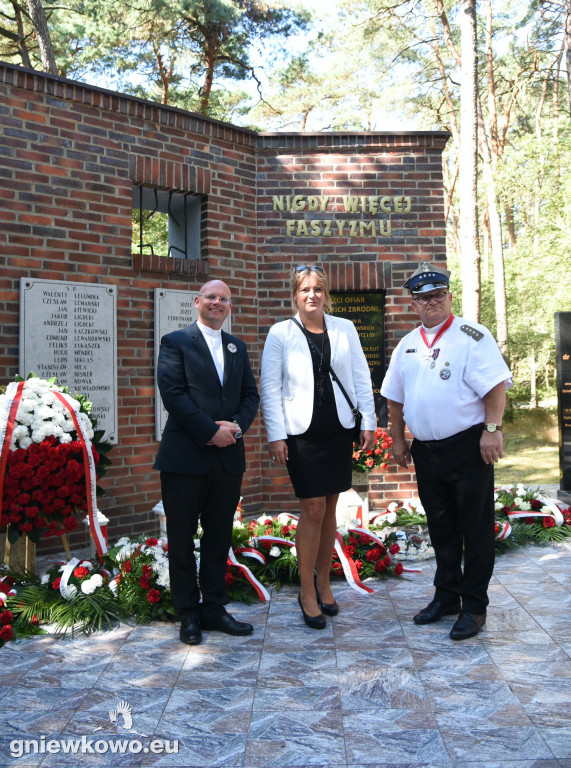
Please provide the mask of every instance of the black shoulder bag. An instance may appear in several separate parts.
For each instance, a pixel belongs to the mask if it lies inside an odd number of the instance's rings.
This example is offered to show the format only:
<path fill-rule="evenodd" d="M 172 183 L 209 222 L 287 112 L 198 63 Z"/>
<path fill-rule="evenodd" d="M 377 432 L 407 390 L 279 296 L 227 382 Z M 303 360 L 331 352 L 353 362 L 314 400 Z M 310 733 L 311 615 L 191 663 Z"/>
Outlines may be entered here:
<path fill-rule="evenodd" d="M 362 419 L 362 415 L 355 404 L 354 406 L 346 391 L 331 366 L 329 366 L 329 370 L 333 379 L 337 384 L 342 393 L 346 399 L 350 407 L 355 420 L 355 424 L 353 428 L 353 441 L 358 445 L 360 441 L 360 436 Z M 312 341 L 303 325 L 298 322 L 296 318 L 290 318 L 303 332 L 311 348 L 319 355 L 320 353 L 313 341 Z"/>

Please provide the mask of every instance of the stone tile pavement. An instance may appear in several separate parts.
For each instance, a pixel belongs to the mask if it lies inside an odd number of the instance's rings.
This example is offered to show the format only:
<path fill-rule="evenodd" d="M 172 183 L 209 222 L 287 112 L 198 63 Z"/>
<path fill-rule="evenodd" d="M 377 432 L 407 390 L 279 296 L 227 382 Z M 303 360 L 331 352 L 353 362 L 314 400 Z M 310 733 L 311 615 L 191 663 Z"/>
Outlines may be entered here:
<path fill-rule="evenodd" d="M 571 546 L 523 547 L 498 557 L 490 592 L 491 602 L 486 626 L 477 638 L 455 643 L 448 635 L 454 616 L 427 627 L 416 627 L 410 617 L 432 598 L 433 560 L 422 563 L 422 572 L 374 583 L 374 595 L 360 596 L 344 583 L 334 585 L 341 612 L 321 632 L 305 628 L 293 586 L 272 591 L 270 604 L 229 606 L 234 614 L 255 624 L 254 636 L 234 639 L 216 632 L 205 633 L 202 645 L 191 647 L 180 644 L 174 624 L 122 625 L 111 631 L 62 640 L 49 635 L 6 645 L 0 652 L 0 766 L 63 768 L 67 766 L 166 766 L 173 768 L 463 768 L 571 768 Z M 30 752 L 18 755 L 27 743 Z"/>

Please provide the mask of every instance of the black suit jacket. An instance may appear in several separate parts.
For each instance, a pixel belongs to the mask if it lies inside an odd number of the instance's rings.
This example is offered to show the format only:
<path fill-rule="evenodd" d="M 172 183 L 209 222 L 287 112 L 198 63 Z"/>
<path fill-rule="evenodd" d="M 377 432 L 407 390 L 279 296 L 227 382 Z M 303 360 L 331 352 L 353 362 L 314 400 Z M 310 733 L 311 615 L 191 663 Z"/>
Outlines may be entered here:
<path fill-rule="evenodd" d="M 154 467 L 158 470 L 180 474 L 201 475 L 209 471 L 218 450 L 225 469 L 233 475 L 245 472 L 245 455 L 243 439 L 236 440 L 236 444 L 222 448 L 206 445 L 218 429 L 215 420 L 237 421 L 244 434 L 255 418 L 259 402 L 257 386 L 250 366 L 246 345 L 239 339 L 222 330 L 222 342 L 224 357 L 224 379 L 221 385 L 212 356 L 199 326 L 195 323 L 187 328 L 165 335 L 161 340 L 157 370 L 157 382 L 168 417 Z"/>

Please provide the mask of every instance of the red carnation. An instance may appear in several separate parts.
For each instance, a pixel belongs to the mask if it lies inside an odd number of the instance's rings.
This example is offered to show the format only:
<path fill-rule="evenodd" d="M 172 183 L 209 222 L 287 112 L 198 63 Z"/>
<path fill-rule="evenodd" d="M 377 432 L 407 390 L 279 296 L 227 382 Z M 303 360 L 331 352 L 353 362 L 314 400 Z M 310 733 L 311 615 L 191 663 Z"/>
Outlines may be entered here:
<path fill-rule="evenodd" d="M 145 578 L 151 578 L 153 574 L 153 570 L 152 566 L 148 565 L 144 565 L 142 569 L 142 573 Z"/>
<path fill-rule="evenodd" d="M 546 528 L 554 527 L 556 525 L 555 520 L 551 517 L 545 517 L 543 520 L 543 526 Z"/>
<path fill-rule="evenodd" d="M 528 525 L 534 524 L 535 522 L 535 518 L 531 517 L 527 517 L 526 519 L 525 517 L 525 523 Z"/>
<path fill-rule="evenodd" d="M 76 578 L 81 579 L 89 575 L 89 571 L 86 567 L 82 566 L 79 566 L 74 569 L 73 574 Z"/>
<path fill-rule="evenodd" d="M 394 555 L 401 551 L 401 550 L 400 546 L 396 543 L 394 543 L 390 546 L 389 550 L 390 554 Z"/>
<path fill-rule="evenodd" d="M 540 500 L 536 499 L 531 499 L 530 502 L 530 506 L 534 509 L 538 510 L 542 508 L 543 504 Z"/>
<path fill-rule="evenodd" d="M 13 613 L 9 610 L 4 610 L 0 615 L 0 624 L 4 625 L 9 624 L 11 624 L 13 619 Z"/>
<path fill-rule="evenodd" d="M 368 551 L 366 557 L 367 560 L 371 562 L 376 562 L 382 555 L 381 549 L 378 547 L 374 547 Z"/>
<path fill-rule="evenodd" d="M 384 572 L 386 568 L 384 561 L 385 560 L 378 560 L 375 565 L 374 568 L 375 572 L 380 573 Z"/>
<path fill-rule="evenodd" d="M 291 530 L 289 526 L 286 525 L 281 528 L 281 532 L 283 536 L 285 536 L 289 535 L 290 531 Z"/>
<path fill-rule="evenodd" d="M 355 547 L 351 545 L 346 545 L 343 549 L 344 554 L 348 557 L 350 558 L 354 556 L 355 552 Z"/>
<path fill-rule="evenodd" d="M 143 576 L 141 576 L 139 580 L 140 585 L 142 589 L 146 590 L 150 589 L 151 585 L 151 580 Z"/>
<path fill-rule="evenodd" d="M 360 559 L 356 559 L 354 562 L 357 570 L 359 572 L 361 571 L 363 564 L 361 560 Z"/>
<path fill-rule="evenodd" d="M 33 525 L 29 522 L 24 522 L 26 523 L 22 523 L 18 526 L 22 533 L 26 533 L 33 529 Z"/>
<path fill-rule="evenodd" d="M 402 563 L 398 562 L 394 569 L 394 573 L 397 577 L 398 576 L 402 574 L 404 569 Z"/>
<path fill-rule="evenodd" d="M 125 572 L 131 572 L 132 568 L 132 565 L 130 560 L 126 560 L 122 565 L 122 570 Z"/>
<path fill-rule="evenodd" d="M 228 571 L 225 575 L 225 581 L 227 586 L 231 586 L 234 582 L 235 578 L 233 574 L 229 572 Z"/>
<path fill-rule="evenodd" d="M 0 640 L 5 642 L 10 640 L 14 637 L 14 633 L 10 624 L 3 626 L 0 630 Z"/>
<path fill-rule="evenodd" d="M 332 568 L 337 572 L 342 571 L 342 566 L 340 562 L 335 562 L 332 564 Z"/>
<path fill-rule="evenodd" d="M 152 603 L 156 603 L 160 601 L 161 597 L 160 592 L 158 589 L 150 589 L 147 594 L 147 598 L 148 602 Z"/>
<path fill-rule="evenodd" d="M 66 532 L 70 532 L 74 530 L 78 527 L 78 523 L 77 521 L 73 516 L 69 516 L 64 520 L 63 525 Z"/>
<path fill-rule="evenodd" d="M 158 543 L 158 539 L 154 537 L 150 537 L 146 539 L 145 544 L 148 546 L 156 546 Z"/>
<path fill-rule="evenodd" d="M 61 581 L 61 577 L 57 577 L 57 578 L 53 580 L 52 587 L 54 590 L 58 590 L 60 586 Z"/>
<path fill-rule="evenodd" d="M 354 536 L 350 536 L 348 539 L 348 544 L 353 546 L 357 546 L 359 544 L 359 540 Z"/>
<path fill-rule="evenodd" d="M 11 589 L 11 585 L 6 581 L 1 581 L 0 584 L 0 593 L 8 594 L 9 593 Z"/>

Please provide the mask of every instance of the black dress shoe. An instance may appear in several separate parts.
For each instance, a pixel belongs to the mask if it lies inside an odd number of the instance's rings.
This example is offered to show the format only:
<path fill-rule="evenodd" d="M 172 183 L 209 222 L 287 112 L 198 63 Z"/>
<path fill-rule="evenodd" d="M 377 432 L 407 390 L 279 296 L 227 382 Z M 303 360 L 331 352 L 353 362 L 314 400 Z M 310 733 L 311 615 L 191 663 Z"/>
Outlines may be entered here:
<path fill-rule="evenodd" d="M 200 624 L 199 620 L 196 618 L 191 617 L 182 619 L 180 629 L 180 640 L 184 643 L 192 645 L 199 644 L 202 638 Z"/>
<path fill-rule="evenodd" d="M 468 639 L 478 634 L 480 630 L 484 625 L 486 620 L 486 613 L 478 615 L 465 612 L 461 613 L 451 629 L 450 634 L 451 639 L 456 640 Z"/>
<path fill-rule="evenodd" d="M 461 605 L 460 600 L 459 602 L 446 605 L 437 600 L 433 600 L 428 606 L 420 611 L 413 619 L 416 624 L 422 625 L 432 623 L 440 620 L 443 616 L 456 614 L 461 611 Z"/>
<path fill-rule="evenodd" d="M 255 628 L 249 623 L 238 621 L 227 612 L 220 616 L 209 618 L 201 618 L 200 624 L 203 630 L 218 631 L 231 635 L 238 636 L 243 636 L 252 634 Z"/>
<path fill-rule="evenodd" d="M 316 598 L 319 606 L 323 614 L 330 616 L 336 616 L 339 612 L 339 606 L 335 600 L 332 604 L 323 603 L 318 590 L 316 580 L 315 585 Z"/>
<path fill-rule="evenodd" d="M 301 600 L 301 592 L 298 595 L 298 602 L 302 612 L 305 623 L 307 626 L 313 629 L 324 629 L 326 626 L 326 621 L 325 617 L 321 613 L 316 616 L 311 616 L 306 613 L 303 607 Z"/>

